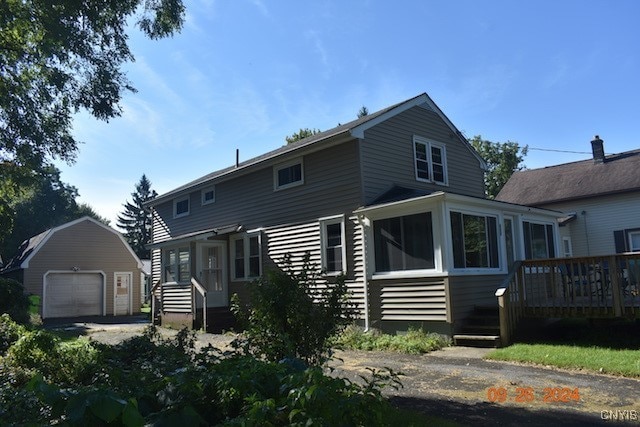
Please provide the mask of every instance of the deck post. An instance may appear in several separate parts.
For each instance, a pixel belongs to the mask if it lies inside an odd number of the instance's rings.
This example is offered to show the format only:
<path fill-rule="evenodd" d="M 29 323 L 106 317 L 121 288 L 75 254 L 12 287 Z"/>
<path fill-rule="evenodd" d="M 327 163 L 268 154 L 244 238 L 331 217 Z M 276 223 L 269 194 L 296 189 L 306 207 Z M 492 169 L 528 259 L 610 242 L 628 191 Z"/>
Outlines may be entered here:
<path fill-rule="evenodd" d="M 608 261 L 609 263 L 609 268 L 610 284 L 611 288 L 614 313 L 615 317 L 621 317 L 624 309 L 623 304 L 622 295 L 618 271 L 618 264 L 615 256 L 611 256 Z"/>
<path fill-rule="evenodd" d="M 501 346 L 505 346 L 509 344 L 510 336 L 509 311 L 509 294 L 507 288 L 500 288 L 496 291 L 495 295 L 498 299 L 499 312 L 500 336 Z"/>

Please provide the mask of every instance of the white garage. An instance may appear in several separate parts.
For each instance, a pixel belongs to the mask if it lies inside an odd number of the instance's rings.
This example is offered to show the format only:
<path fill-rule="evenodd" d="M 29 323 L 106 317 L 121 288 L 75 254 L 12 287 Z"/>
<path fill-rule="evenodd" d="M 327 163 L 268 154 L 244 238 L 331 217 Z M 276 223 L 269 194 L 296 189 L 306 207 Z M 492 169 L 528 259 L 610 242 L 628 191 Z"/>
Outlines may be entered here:
<path fill-rule="evenodd" d="M 44 279 L 43 318 L 70 317 L 104 315 L 105 276 L 100 272 L 52 272 L 46 274 Z"/>

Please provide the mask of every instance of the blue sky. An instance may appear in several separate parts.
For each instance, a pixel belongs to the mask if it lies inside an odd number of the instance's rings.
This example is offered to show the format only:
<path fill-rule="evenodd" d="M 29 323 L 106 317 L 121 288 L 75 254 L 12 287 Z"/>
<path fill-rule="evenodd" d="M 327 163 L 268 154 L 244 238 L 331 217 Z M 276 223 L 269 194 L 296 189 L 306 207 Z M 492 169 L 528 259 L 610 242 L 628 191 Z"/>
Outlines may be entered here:
<path fill-rule="evenodd" d="M 114 223 L 143 172 L 152 180 L 152 187 L 161 194 L 190 180 L 234 163 L 237 148 L 242 161 L 283 145 L 285 136 L 305 127 L 324 130 L 353 119 L 364 104 L 371 112 L 426 92 L 468 138 L 479 134 L 495 142 L 516 141 L 531 148 L 524 164 L 532 168 L 588 158 L 591 154 L 563 153 L 535 149 L 590 152 L 590 140 L 598 133 L 605 142 L 605 152 L 613 153 L 640 148 L 637 135 L 640 118 L 640 2 L 634 0 L 492 1 L 393 1 L 356 0 L 292 1 L 240 0 L 186 0 L 187 18 L 183 32 L 168 40 L 150 41 L 136 31 L 131 31 L 130 45 L 137 61 L 127 66 L 128 76 L 139 91 L 122 99 L 123 115 L 104 124 L 81 112 L 74 121 L 74 135 L 83 142 L 75 165 L 59 164 L 63 180 L 79 188 L 80 198 Z"/>

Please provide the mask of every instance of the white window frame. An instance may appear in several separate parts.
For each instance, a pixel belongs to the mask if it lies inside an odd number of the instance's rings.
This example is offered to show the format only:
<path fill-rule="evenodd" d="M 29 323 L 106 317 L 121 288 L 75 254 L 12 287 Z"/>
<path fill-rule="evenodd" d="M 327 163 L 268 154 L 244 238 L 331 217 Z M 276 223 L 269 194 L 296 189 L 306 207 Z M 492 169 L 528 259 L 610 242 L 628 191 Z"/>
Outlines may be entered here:
<path fill-rule="evenodd" d="M 633 237 L 636 236 L 640 236 L 640 231 L 632 231 L 628 232 L 628 237 L 629 251 L 632 252 L 640 252 L 640 246 L 636 247 L 634 247 L 633 242 Z"/>
<path fill-rule="evenodd" d="M 202 206 L 214 203 L 216 198 L 215 186 L 211 186 L 201 190 L 201 204 Z M 211 200 L 207 200 L 205 199 L 205 195 L 210 192 L 214 193 L 213 194 L 213 198 Z"/>
<path fill-rule="evenodd" d="M 522 234 L 522 250 L 523 259 L 526 259 L 527 247 L 526 234 L 524 228 L 524 222 L 536 225 L 541 225 L 545 227 L 545 244 L 548 252 L 549 248 L 549 243 L 547 239 L 548 237 L 546 232 L 547 226 L 551 226 L 552 231 L 553 241 L 552 247 L 554 252 L 553 257 L 557 257 L 559 253 L 563 252 L 565 248 L 559 248 L 559 244 L 558 240 L 562 240 L 563 239 L 558 239 L 559 235 L 555 224 L 549 222 L 541 221 L 537 219 L 526 218 L 522 218 L 520 222 L 520 226 Z M 551 254 L 548 253 L 547 256 L 551 258 Z"/>
<path fill-rule="evenodd" d="M 180 283 L 188 283 L 188 281 L 180 281 L 180 254 L 181 250 L 186 250 L 189 255 L 189 280 L 193 275 L 191 263 L 192 259 L 192 254 L 190 246 L 186 245 L 180 245 L 171 247 L 163 248 L 161 252 L 161 278 L 163 282 L 168 282 L 166 275 L 166 267 L 170 265 L 168 262 L 168 257 L 169 251 L 175 251 L 176 255 L 175 257 L 175 261 L 172 265 L 174 269 L 174 278 L 173 282 Z"/>
<path fill-rule="evenodd" d="M 277 165 L 273 167 L 274 191 L 277 191 L 294 187 L 299 186 L 304 184 L 304 164 L 302 158 L 298 158 L 291 161 Z M 278 177 L 281 170 L 300 164 L 301 174 L 301 180 L 281 185 L 279 183 Z"/>
<path fill-rule="evenodd" d="M 183 197 L 174 199 L 173 202 L 173 217 L 175 218 L 179 218 L 187 216 L 190 214 L 190 196 L 188 195 Z M 184 201 L 186 200 L 187 202 L 187 210 L 186 212 L 178 213 L 177 211 L 177 207 L 179 203 Z"/>
<path fill-rule="evenodd" d="M 572 241 L 570 236 L 563 236 L 562 239 L 562 246 L 563 256 L 566 257 L 573 257 Z"/>
<path fill-rule="evenodd" d="M 252 280 L 262 276 L 262 239 L 260 230 L 241 234 L 235 234 L 230 237 L 230 246 L 231 280 L 236 282 Z M 250 240 L 256 236 L 258 240 L 259 272 L 257 276 L 249 276 L 250 268 Z M 242 241 L 243 249 L 244 271 L 244 275 L 241 277 L 236 277 L 236 268 L 235 264 L 236 258 L 236 246 L 238 241 Z"/>
<path fill-rule="evenodd" d="M 444 144 L 436 142 L 420 136 L 414 135 L 413 140 L 413 158 L 415 177 L 416 181 L 434 183 L 439 185 L 448 186 L 448 179 L 447 162 L 446 147 Z M 427 179 L 419 177 L 417 163 L 418 162 L 416 144 L 421 144 L 425 146 L 426 156 L 426 160 L 420 160 L 422 161 L 426 161 L 429 178 Z M 434 173 L 432 153 L 432 147 L 435 147 L 441 150 L 443 173 L 443 181 L 436 181 L 434 177 Z"/>
<path fill-rule="evenodd" d="M 484 212 L 454 208 L 448 210 L 447 221 L 448 219 L 449 240 L 451 243 L 451 270 L 458 272 L 464 271 L 475 272 L 499 272 L 504 270 L 504 261 L 502 257 L 502 232 L 500 222 L 500 217 L 497 213 L 491 212 Z M 472 216 L 485 219 L 485 225 L 487 218 L 493 218 L 495 221 L 497 234 L 495 244 L 496 257 L 498 265 L 497 267 L 487 266 L 489 267 L 455 267 L 455 256 L 453 248 L 453 227 L 451 219 L 451 213 L 457 213 L 463 216 Z M 491 255 L 488 251 L 488 262 L 491 263 Z M 463 250 L 467 249 L 466 248 L 463 235 Z M 486 237 L 490 238 L 487 232 Z M 489 251 L 489 245 L 486 250 Z M 487 244 L 489 243 L 487 239 Z"/>
<path fill-rule="evenodd" d="M 319 219 L 321 244 L 321 260 L 322 270 L 328 275 L 339 275 L 345 273 L 347 264 L 346 253 L 346 243 L 345 226 L 344 215 L 322 218 Z M 331 270 L 328 269 L 328 261 L 326 255 L 328 241 L 327 230 L 327 226 L 336 224 L 340 224 L 341 228 L 341 253 L 342 269 L 341 271 Z"/>

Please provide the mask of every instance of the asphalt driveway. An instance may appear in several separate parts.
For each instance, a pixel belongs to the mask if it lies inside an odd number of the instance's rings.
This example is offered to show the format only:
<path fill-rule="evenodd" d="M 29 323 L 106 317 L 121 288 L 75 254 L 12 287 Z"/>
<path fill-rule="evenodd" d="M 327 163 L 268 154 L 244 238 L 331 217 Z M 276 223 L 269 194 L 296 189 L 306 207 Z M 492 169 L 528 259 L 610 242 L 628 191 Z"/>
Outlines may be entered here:
<path fill-rule="evenodd" d="M 398 390 L 389 389 L 385 391 L 397 405 L 410 408 L 464 425 L 521 425 L 536 426 L 559 425 L 640 425 L 640 380 L 589 373 L 483 360 L 483 356 L 490 350 L 460 347 L 453 347 L 420 356 L 381 352 L 338 351 L 331 365 L 338 374 L 355 381 L 370 374 L 367 368 L 381 369 L 388 368 L 401 373 L 402 388 Z M 147 324 L 144 318 L 134 317 L 123 323 L 113 323 L 100 318 L 69 322 L 59 321 L 45 326 L 72 330 L 105 343 L 114 344 L 142 332 Z M 198 347 L 210 344 L 220 347 L 227 345 L 234 337 L 222 335 L 197 333 Z M 169 335 L 177 332 L 161 328 L 162 333 Z"/>

